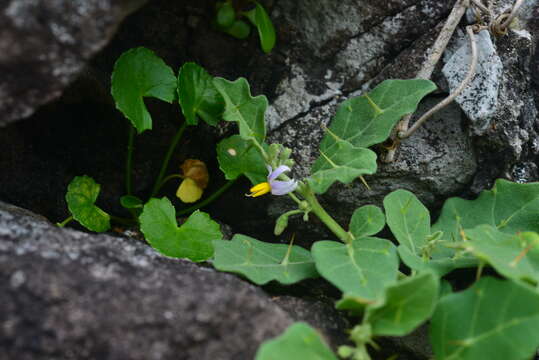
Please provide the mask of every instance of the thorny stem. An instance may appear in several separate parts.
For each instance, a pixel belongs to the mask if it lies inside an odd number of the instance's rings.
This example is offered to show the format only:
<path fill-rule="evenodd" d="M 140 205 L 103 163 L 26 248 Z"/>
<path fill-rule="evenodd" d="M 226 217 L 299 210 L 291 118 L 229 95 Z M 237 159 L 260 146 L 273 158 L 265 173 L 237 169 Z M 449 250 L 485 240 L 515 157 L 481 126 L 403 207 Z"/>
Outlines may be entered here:
<path fill-rule="evenodd" d="M 150 198 L 154 197 L 157 193 L 162 182 L 166 172 L 168 168 L 169 163 L 173 153 L 187 126 L 186 120 L 181 126 L 178 131 L 175 135 L 169 147 L 165 156 L 159 173 L 151 193 Z"/>
<path fill-rule="evenodd" d="M 191 213 L 209 204 L 219 197 L 219 196 L 232 186 L 237 180 L 237 177 L 236 179 L 228 181 L 228 182 L 224 184 L 224 185 L 202 201 L 188 208 L 181 210 L 177 212 L 177 215 L 183 215 Z"/>
<path fill-rule="evenodd" d="M 413 125 L 411 128 L 406 131 L 399 131 L 398 135 L 400 139 L 404 139 L 410 136 L 427 120 L 434 114 L 449 104 L 468 86 L 473 79 L 475 75 L 477 65 L 478 57 L 477 44 L 476 44 L 473 26 L 467 26 L 466 30 L 469 37 L 471 49 L 471 60 L 468 72 L 466 76 L 459 86 L 447 97 L 420 117 Z"/>
<path fill-rule="evenodd" d="M 132 195 L 132 178 L 133 158 L 134 144 L 135 132 L 135 128 L 129 123 L 128 138 L 127 152 L 126 163 L 126 191 L 127 195 Z"/>
<path fill-rule="evenodd" d="M 346 244 L 350 244 L 353 240 L 353 236 L 342 228 L 325 210 L 318 201 L 315 195 L 312 191 L 308 185 L 307 185 L 297 190 L 309 204 L 311 207 L 311 211 L 316 214 L 319 219 L 343 242 Z"/>
<path fill-rule="evenodd" d="M 437 64 L 446 48 L 448 43 L 465 12 L 469 4 L 469 0 L 457 0 L 452 10 L 434 44 L 430 52 L 429 56 L 416 76 L 416 78 L 423 79 L 429 79 Z M 412 113 L 404 117 L 397 126 L 393 140 L 397 139 L 396 135 L 400 132 L 407 132 Z M 393 162 L 397 148 L 388 150 L 384 160 L 386 162 Z"/>

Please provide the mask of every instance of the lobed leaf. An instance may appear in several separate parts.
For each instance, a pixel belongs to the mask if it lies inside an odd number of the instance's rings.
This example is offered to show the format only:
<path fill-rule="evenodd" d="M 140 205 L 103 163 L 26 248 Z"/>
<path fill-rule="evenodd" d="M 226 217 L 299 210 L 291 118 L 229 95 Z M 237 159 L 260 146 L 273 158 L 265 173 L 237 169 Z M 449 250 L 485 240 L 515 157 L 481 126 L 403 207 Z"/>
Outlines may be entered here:
<path fill-rule="evenodd" d="M 293 360 L 306 359 L 329 360 L 337 360 L 337 358 L 323 341 L 319 333 L 306 323 L 299 322 L 292 325 L 280 336 L 265 342 L 261 345 L 257 352 L 255 360 Z"/>
<path fill-rule="evenodd" d="M 353 296 L 358 301 L 365 303 L 378 299 L 384 291 L 384 287 L 395 282 L 397 278 L 399 262 L 395 246 L 388 240 L 376 238 L 361 238 L 353 241 L 348 245 L 332 241 L 319 241 L 314 244 L 311 251 L 319 274 L 338 288 L 347 296 Z"/>
<path fill-rule="evenodd" d="M 435 308 L 439 292 L 439 280 L 432 272 L 426 272 L 419 275 L 407 278 L 387 287 L 385 291 L 385 296 L 380 301 L 367 305 L 366 310 L 366 321 L 371 324 L 373 336 L 404 336 L 412 331 L 428 319 L 432 314 Z"/>
<path fill-rule="evenodd" d="M 402 116 L 414 112 L 422 98 L 436 89 L 436 85 L 429 80 L 415 79 L 408 80 L 387 80 L 383 82 L 366 95 L 352 98 L 347 100 L 340 105 L 331 123 L 330 130 L 333 135 L 328 133 L 323 139 L 320 146 L 321 151 L 326 153 L 339 142 L 335 138 L 347 141 L 356 147 L 367 147 L 382 142 L 388 138 L 392 129 Z"/>
<path fill-rule="evenodd" d="M 537 221 L 537 215 L 539 211 L 539 183 L 521 184 L 499 179 L 491 191 L 483 191 L 476 200 L 466 200 L 458 198 L 451 198 L 445 202 L 439 219 L 432 227 L 432 232 L 442 230 L 448 240 L 456 241 L 460 239 L 460 231 L 464 229 L 472 229 L 479 225 L 490 225 L 505 233 L 512 234 L 523 231 L 539 232 L 539 221 Z"/>
<path fill-rule="evenodd" d="M 165 64 L 163 60 L 156 55 L 153 51 L 143 47 L 139 47 L 127 51 L 120 56 L 114 66 L 111 81 L 111 92 L 116 104 L 117 109 L 121 111 L 125 117 L 129 119 L 139 134 L 148 129 L 152 129 L 152 118 L 144 103 L 143 97 L 153 97 L 171 103 L 174 99 L 176 91 L 176 77 L 172 69 Z"/>
<path fill-rule="evenodd" d="M 243 139 L 238 135 L 234 135 L 221 141 L 217 146 L 217 157 L 220 168 L 225 175 L 225 179 L 232 180 L 244 174 L 253 184 L 257 184 L 266 180 L 268 171 L 264 165 L 265 161 L 257 148 L 250 142 Z"/>
<path fill-rule="evenodd" d="M 351 232 L 356 239 L 362 238 L 362 237 L 374 235 L 383 229 L 385 222 L 385 217 L 380 208 L 374 205 L 365 205 L 355 210 L 352 216 L 349 227 Z"/>
<path fill-rule="evenodd" d="M 361 175 L 368 174 L 375 174 L 377 167 L 376 158 L 376 154 L 372 151 L 368 149 L 355 147 L 351 144 L 345 141 L 338 141 L 336 144 L 326 151 L 321 150 L 321 155 L 314 163 L 311 170 L 312 175 L 307 179 L 313 191 L 320 194 L 324 193 L 334 182 L 339 181 L 345 184 L 352 182 Z"/>
<path fill-rule="evenodd" d="M 271 20 L 269 16 L 263 7 L 259 3 L 255 1 L 256 5 L 254 9 L 247 12 L 245 14 L 252 24 L 257 28 L 261 44 L 261 48 L 265 53 L 269 53 L 275 45 L 276 41 L 276 36 L 275 29 Z"/>
<path fill-rule="evenodd" d="M 437 360 L 474 360 L 478 359 L 501 360 L 517 360 L 530 359 L 539 345 L 539 338 L 533 335 L 539 333 L 539 294 L 527 286 L 508 280 L 500 280 L 492 278 L 482 278 L 467 290 L 445 296 L 439 301 L 432 319 L 430 335 L 433 348 Z"/>
<path fill-rule="evenodd" d="M 249 85 L 245 78 L 240 78 L 235 81 L 231 81 L 221 78 L 214 78 L 214 85 L 225 101 L 225 111 L 223 114 L 223 120 L 238 123 L 240 136 L 247 141 L 253 139 L 263 144 L 266 134 L 264 115 L 268 105 L 267 97 L 261 95 L 254 97 L 251 96 Z"/>
<path fill-rule="evenodd" d="M 531 232 L 524 232 L 513 235 L 504 233 L 489 225 L 482 225 L 473 229 L 464 231 L 467 242 L 465 243 L 466 249 L 477 257 L 488 263 L 496 269 L 499 273 L 508 278 L 529 281 L 535 284 L 539 284 L 539 234 Z"/>
<path fill-rule="evenodd" d="M 207 73 L 205 69 L 195 63 L 187 62 L 180 69 L 178 79 L 178 93 L 180 105 L 187 124 L 192 125 L 197 125 L 198 121 L 197 116 L 200 116 L 204 121 L 210 125 L 215 126 L 219 123 L 224 109 L 223 99 L 213 84 L 213 77 Z"/>
<path fill-rule="evenodd" d="M 85 176 L 75 176 L 68 186 L 65 198 L 70 212 L 75 220 L 89 230 L 97 232 L 103 232 L 110 229 L 110 216 L 94 204 L 100 192 L 100 185 L 95 182 L 91 177 Z"/>
<path fill-rule="evenodd" d="M 186 258 L 196 262 L 206 260 L 212 257 L 214 250 L 213 241 L 222 239 L 219 225 L 215 221 L 211 220 L 209 215 L 198 210 L 191 214 L 184 224 L 178 227 L 175 215 L 175 209 L 168 199 L 165 197 L 161 199 L 152 199 L 146 204 L 140 217 L 141 230 L 147 240 L 154 249 L 167 256 L 178 258 Z"/>
<path fill-rule="evenodd" d="M 214 241 L 215 257 L 213 264 L 215 268 L 219 270 L 241 274 L 253 282 L 259 285 L 265 284 L 273 280 L 283 284 L 292 284 L 308 278 L 313 278 L 318 276 L 311 254 L 306 250 L 298 246 L 291 246 L 284 244 L 275 244 L 263 242 L 244 235 L 236 234 L 231 241 Z"/>

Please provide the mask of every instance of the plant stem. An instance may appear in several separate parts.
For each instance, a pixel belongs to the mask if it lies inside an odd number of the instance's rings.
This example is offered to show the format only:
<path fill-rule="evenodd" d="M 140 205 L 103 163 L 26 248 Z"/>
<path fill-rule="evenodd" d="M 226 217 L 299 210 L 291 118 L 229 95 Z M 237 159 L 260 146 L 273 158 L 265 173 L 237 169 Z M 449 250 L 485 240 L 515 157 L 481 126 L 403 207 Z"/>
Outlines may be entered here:
<path fill-rule="evenodd" d="M 128 138 L 127 152 L 126 165 L 126 191 L 127 195 L 132 195 L 132 166 L 134 147 L 135 132 L 135 128 L 129 123 Z"/>
<path fill-rule="evenodd" d="M 187 126 L 187 122 L 184 122 L 181 126 L 178 131 L 175 135 L 169 147 L 165 156 L 159 173 L 151 193 L 150 198 L 154 197 L 157 193 L 162 182 L 166 172 L 168 168 L 169 163 L 173 153 Z"/>
<path fill-rule="evenodd" d="M 73 220 L 74 220 L 73 216 L 69 216 L 68 218 L 61 222 L 56 224 L 57 226 L 62 228 L 66 225 Z"/>
<path fill-rule="evenodd" d="M 162 181 L 157 188 L 156 193 L 157 194 L 164 184 L 170 180 L 176 178 L 184 178 L 184 176 L 177 174 L 172 174 L 163 179 Z"/>
<path fill-rule="evenodd" d="M 183 215 L 191 213 L 209 204 L 219 197 L 219 196 L 232 186 L 237 180 L 237 178 L 233 180 L 231 180 L 226 183 L 220 188 L 213 193 L 205 199 L 197 204 L 185 209 L 181 210 L 177 212 L 177 215 Z"/>
<path fill-rule="evenodd" d="M 302 189 L 298 190 L 305 200 L 310 204 L 312 212 L 314 212 L 321 221 L 343 242 L 346 244 L 350 244 L 353 239 L 352 235 L 343 229 L 325 210 L 318 201 L 315 195 L 310 188 L 307 186 Z"/>

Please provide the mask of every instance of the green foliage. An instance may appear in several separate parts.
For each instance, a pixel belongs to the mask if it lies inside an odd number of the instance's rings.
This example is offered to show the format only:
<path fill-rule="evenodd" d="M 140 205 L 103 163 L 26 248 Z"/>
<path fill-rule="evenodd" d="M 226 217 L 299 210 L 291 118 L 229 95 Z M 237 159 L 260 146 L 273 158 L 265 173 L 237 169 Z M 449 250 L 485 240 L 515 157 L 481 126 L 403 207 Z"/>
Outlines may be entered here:
<path fill-rule="evenodd" d="M 236 16 L 235 11 L 231 3 L 227 1 L 217 4 L 217 12 L 216 21 L 218 26 L 222 28 L 226 28 L 230 27 L 234 23 Z"/>
<path fill-rule="evenodd" d="M 385 217 L 383 213 L 379 207 L 372 205 L 366 205 L 355 210 L 352 216 L 350 223 L 350 231 L 356 239 L 377 234 L 378 232 L 382 230 L 385 224 Z"/>
<path fill-rule="evenodd" d="M 460 239 L 460 231 L 464 229 L 471 229 L 484 224 L 492 226 L 505 233 L 514 234 L 520 231 L 530 231 L 539 232 L 539 222 L 537 218 L 539 207 L 539 183 L 520 184 L 498 179 L 491 191 L 483 191 L 476 200 L 466 200 L 458 198 L 451 198 L 445 202 L 439 219 L 433 226 L 433 231 L 443 231 L 444 237 L 448 240 L 456 241 Z"/>
<path fill-rule="evenodd" d="M 314 244 L 311 251 L 316 263 L 316 267 L 320 275 L 337 287 L 346 295 L 355 297 L 358 302 L 368 302 L 377 299 L 382 293 L 385 286 L 395 282 L 398 274 L 398 259 L 395 246 L 388 240 L 376 238 L 359 238 L 348 245 L 332 241 L 319 241 Z"/>
<path fill-rule="evenodd" d="M 142 200 L 139 198 L 135 196 L 131 195 L 125 195 L 120 198 L 120 203 L 123 207 L 127 209 L 131 209 L 142 208 L 144 204 Z"/>
<path fill-rule="evenodd" d="M 337 358 L 323 341 L 317 331 L 312 328 L 308 325 L 304 323 L 299 322 L 290 326 L 282 335 L 278 337 L 263 343 L 257 352 L 255 360 L 293 360 L 306 359 L 329 360 L 337 360 Z"/>
<path fill-rule="evenodd" d="M 489 225 L 482 225 L 473 229 L 463 231 L 467 241 L 463 245 L 467 251 L 472 253 L 479 258 L 493 266 L 499 273 L 508 278 L 518 280 L 524 280 L 529 281 L 536 285 L 539 284 L 539 235 L 532 232 L 522 232 L 515 235 L 506 234 Z"/>
<path fill-rule="evenodd" d="M 187 62 L 180 69 L 178 79 L 178 92 L 180 105 L 187 124 L 192 125 L 197 125 L 198 121 L 197 116 L 200 116 L 204 121 L 213 126 L 217 125 L 224 110 L 223 100 L 213 85 L 213 78 L 200 66 L 191 62 Z"/>
<path fill-rule="evenodd" d="M 395 124 L 405 115 L 414 111 L 422 98 L 437 87 L 430 81 L 414 79 L 416 80 L 386 80 L 368 94 L 346 100 L 340 105 L 328 131 L 322 140 L 320 147 L 321 156 L 315 161 L 311 170 L 311 177 L 307 180 L 315 193 L 324 193 L 336 180 L 348 184 L 361 174 L 373 174 L 376 170 L 376 155 L 371 151 L 364 148 L 386 140 Z"/>
<path fill-rule="evenodd" d="M 232 25 L 224 30 L 226 33 L 238 39 L 245 39 L 250 35 L 251 29 L 248 24 L 244 21 L 240 20 L 235 20 Z"/>
<path fill-rule="evenodd" d="M 323 139 L 320 146 L 320 150 L 325 153 L 338 143 L 338 139 L 345 140 L 357 147 L 367 147 L 382 142 L 387 139 L 394 125 L 405 115 L 414 112 L 419 102 L 423 97 L 436 89 L 435 84 L 428 80 L 413 79 L 411 80 L 387 80 L 383 82 L 366 95 L 352 98 L 345 101 L 340 105 L 335 116 L 331 122 L 330 131 Z"/>
<path fill-rule="evenodd" d="M 152 128 L 152 119 L 143 101 L 143 97 L 153 97 L 171 103 L 174 99 L 176 91 L 176 77 L 172 69 L 165 64 L 163 60 L 152 51 L 142 47 L 138 47 L 130 50 L 122 54 L 120 58 L 116 61 L 112 75 L 111 84 L 111 92 L 116 104 L 116 107 L 128 118 L 139 133 Z"/>
<path fill-rule="evenodd" d="M 467 290 L 445 296 L 439 302 L 432 319 L 431 338 L 435 355 L 437 360 L 475 360 L 479 359 L 500 360 L 517 360 L 530 359 L 539 345 L 539 338 L 533 335 L 539 333 L 539 294 L 534 290 L 526 286 L 510 281 L 491 278 L 483 278 Z"/>
<path fill-rule="evenodd" d="M 220 168 L 225 175 L 226 179 L 231 180 L 235 179 L 241 175 L 245 175 L 254 184 L 266 181 L 268 172 L 264 164 L 264 160 L 258 149 L 250 142 L 243 139 L 238 135 L 234 135 L 221 141 L 217 146 L 217 157 Z"/>
<path fill-rule="evenodd" d="M 404 279 L 395 284 L 389 286 L 385 291 L 385 295 L 380 301 L 367 305 L 365 315 L 365 321 L 371 324 L 372 328 L 372 334 L 378 336 L 404 336 L 412 331 L 431 316 L 435 308 L 438 297 L 439 289 L 439 279 L 432 273 L 426 272 L 420 275 Z"/>
<path fill-rule="evenodd" d="M 334 182 L 339 181 L 345 184 L 352 182 L 361 175 L 368 174 L 374 174 L 377 168 L 376 159 L 376 154 L 369 149 L 356 147 L 346 141 L 339 141 L 325 152 L 321 150 L 321 155 L 314 163 L 311 170 L 312 174 L 308 181 L 314 192 L 319 193 L 324 193 Z"/>
<path fill-rule="evenodd" d="M 240 136 L 246 140 L 254 139 L 260 143 L 264 142 L 266 134 L 265 121 L 264 117 L 268 104 L 266 97 L 262 95 L 251 97 L 249 85 L 246 79 L 240 78 L 233 82 L 222 78 L 215 78 L 213 83 L 225 101 L 225 111 L 222 116 L 224 120 L 238 123 Z"/>
<path fill-rule="evenodd" d="M 245 15 L 257 29 L 259 36 L 262 50 L 266 53 L 268 53 L 272 50 L 275 45 L 276 41 L 276 35 L 274 27 L 269 16 L 263 7 L 259 3 L 255 1 L 256 5 L 254 9 L 245 13 Z"/>
<path fill-rule="evenodd" d="M 141 229 L 146 239 L 151 245 L 155 249 L 166 256 L 178 258 L 187 258 L 193 261 L 203 261 L 212 257 L 214 250 L 212 240 L 222 240 L 222 235 L 218 224 L 210 219 L 209 215 L 200 211 L 196 211 L 190 215 L 186 222 L 182 226 L 178 227 L 175 215 L 175 210 L 170 201 L 166 198 L 160 199 L 152 199 L 146 204 L 140 217 L 140 223 Z"/>
<path fill-rule="evenodd" d="M 78 221 L 82 225 L 89 230 L 97 232 L 103 232 L 110 229 L 110 216 L 94 204 L 100 192 L 100 185 L 95 182 L 91 177 L 85 176 L 77 176 L 72 180 L 68 186 L 65 198 L 68 208 L 74 219 Z"/>
<path fill-rule="evenodd" d="M 383 202 L 387 218 L 387 223 L 398 242 L 402 245 L 407 247 L 413 254 L 418 255 L 422 254 L 422 248 L 426 245 L 428 236 L 430 235 L 430 215 L 428 209 L 411 192 L 404 190 L 396 190 L 385 197 Z"/>
<path fill-rule="evenodd" d="M 261 285 L 265 284 L 273 280 L 283 284 L 292 284 L 308 278 L 313 278 L 318 276 L 311 254 L 306 250 L 298 246 L 291 246 L 284 244 L 273 244 L 259 241 L 250 237 L 244 235 L 236 234 L 231 241 L 214 241 L 215 253 L 214 265 L 216 269 L 223 271 L 238 273 L 244 276 L 254 283 Z"/>

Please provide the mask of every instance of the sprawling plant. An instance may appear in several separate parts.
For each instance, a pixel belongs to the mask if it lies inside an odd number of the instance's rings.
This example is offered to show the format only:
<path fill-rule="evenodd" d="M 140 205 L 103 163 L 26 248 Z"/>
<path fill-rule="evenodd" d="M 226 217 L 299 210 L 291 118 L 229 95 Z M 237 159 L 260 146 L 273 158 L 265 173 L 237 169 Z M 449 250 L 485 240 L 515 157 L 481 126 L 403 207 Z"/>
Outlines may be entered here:
<path fill-rule="evenodd" d="M 377 155 L 368 147 L 385 141 L 401 118 L 415 111 L 421 99 L 437 88 L 430 80 L 386 80 L 371 91 L 345 101 L 340 105 L 320 144 L 320 154 L 307 178 L 295 179 L 289 175 L 293 169 L 292 150 L 278 144 L 266 144 L 265 112 L 269 101 L 263 96 L 251 96 L 248 82 L 242 78 L 232 81 L 210 75 L 195 63 L 185 63 L 177 74 L 149 49 L 137 48 L 124 53 L 117 61 L 112 78 L 112 93 L 117 107 L 131 123 L 126 170 L 126 194 L 121 199 L 121 204 L 131 212 L 133 220 L 113 217 L 95 205 L 101 186 L 88 176 L 75 177 L 69 185 L 66 200 L 73 219 L 92 231 L 108 231 L 111 221 L 130 221 L 139 226 L 149 244 L 165 256 L 211 262 L 216 269 L 236 273 L 257 284 L 265 284 L 273 280 L 286 285 L 321 276 L 343 292 L 336 308 L 349 312 L 358 319 L 350 334 L 350 344 L 338 348 L 338 357 L 359 360 L 368 360 L 379 336 L 404 336 L 429 319 L 431 342 L 437 359 L 525 359 L 531 357 L 539 343 L 539 306 L 539 184 L 518 184 L 499 179 L 492 190 L 483 192 L 476 200 L 448 199 L 436 223 L 432 223 L 428 209 L 411 193 L 405 190 L 394 191 L 385 197 L 382 209 L 373 205 L 362 206 L 353 212 L 347 227 L 343 227 L 328 214 L 316 198 L 338 182 L 346 184 L 377 171 Z M 314 242 L 310 250 L 294 245 L 268 243 L 240 234 L 224 241 L 218 224 L 199 208 L 215 198 L 240 176 L 246 176 L 253 184 L 247 196 L 289 196 L 296 206 L 277 218 L 274 233 L 279 236 L 287 226 L 290 216 L 302 216 L 306 222 L 312 214 L 317 216 L 335 236 Z M 169 161 L 186 127 L 197 125 L 200 119 L 213 126 L 223 120 L 237 124 L 238 133 L 217 143 L 218 164 L 229 184 L 180 214 L 167 197 L 157 198 L 163 182 L 175 177 L 183 178 L 177 196 L 197 201 L 208 181 L 207 169 L 194 159 L 182 167 L 183 173 L 166 176 Z M 144 200 L 132 194 L 132 157 L 135 135 L 151 129 L 153 120 L 144 103 L 145 96 L 180 105 L 184 119 L 172 141 L 149 198 Z M 281 336 L 262 345 L 256 360 L 336 359 L 336 355 L 325 345 L 315 330 L 303 322 L 292 326 Z M 454 291 L 444 277 L 455 269 L 477 267 L 477 276 L 465 290 Z M 391 240 L 375 236 L 387 225 L 393 234 Z M 480 276 L 484 266 L 492 266 L 497 276 Z M 180 226 L 178 215 L 190 215 Z"/>

